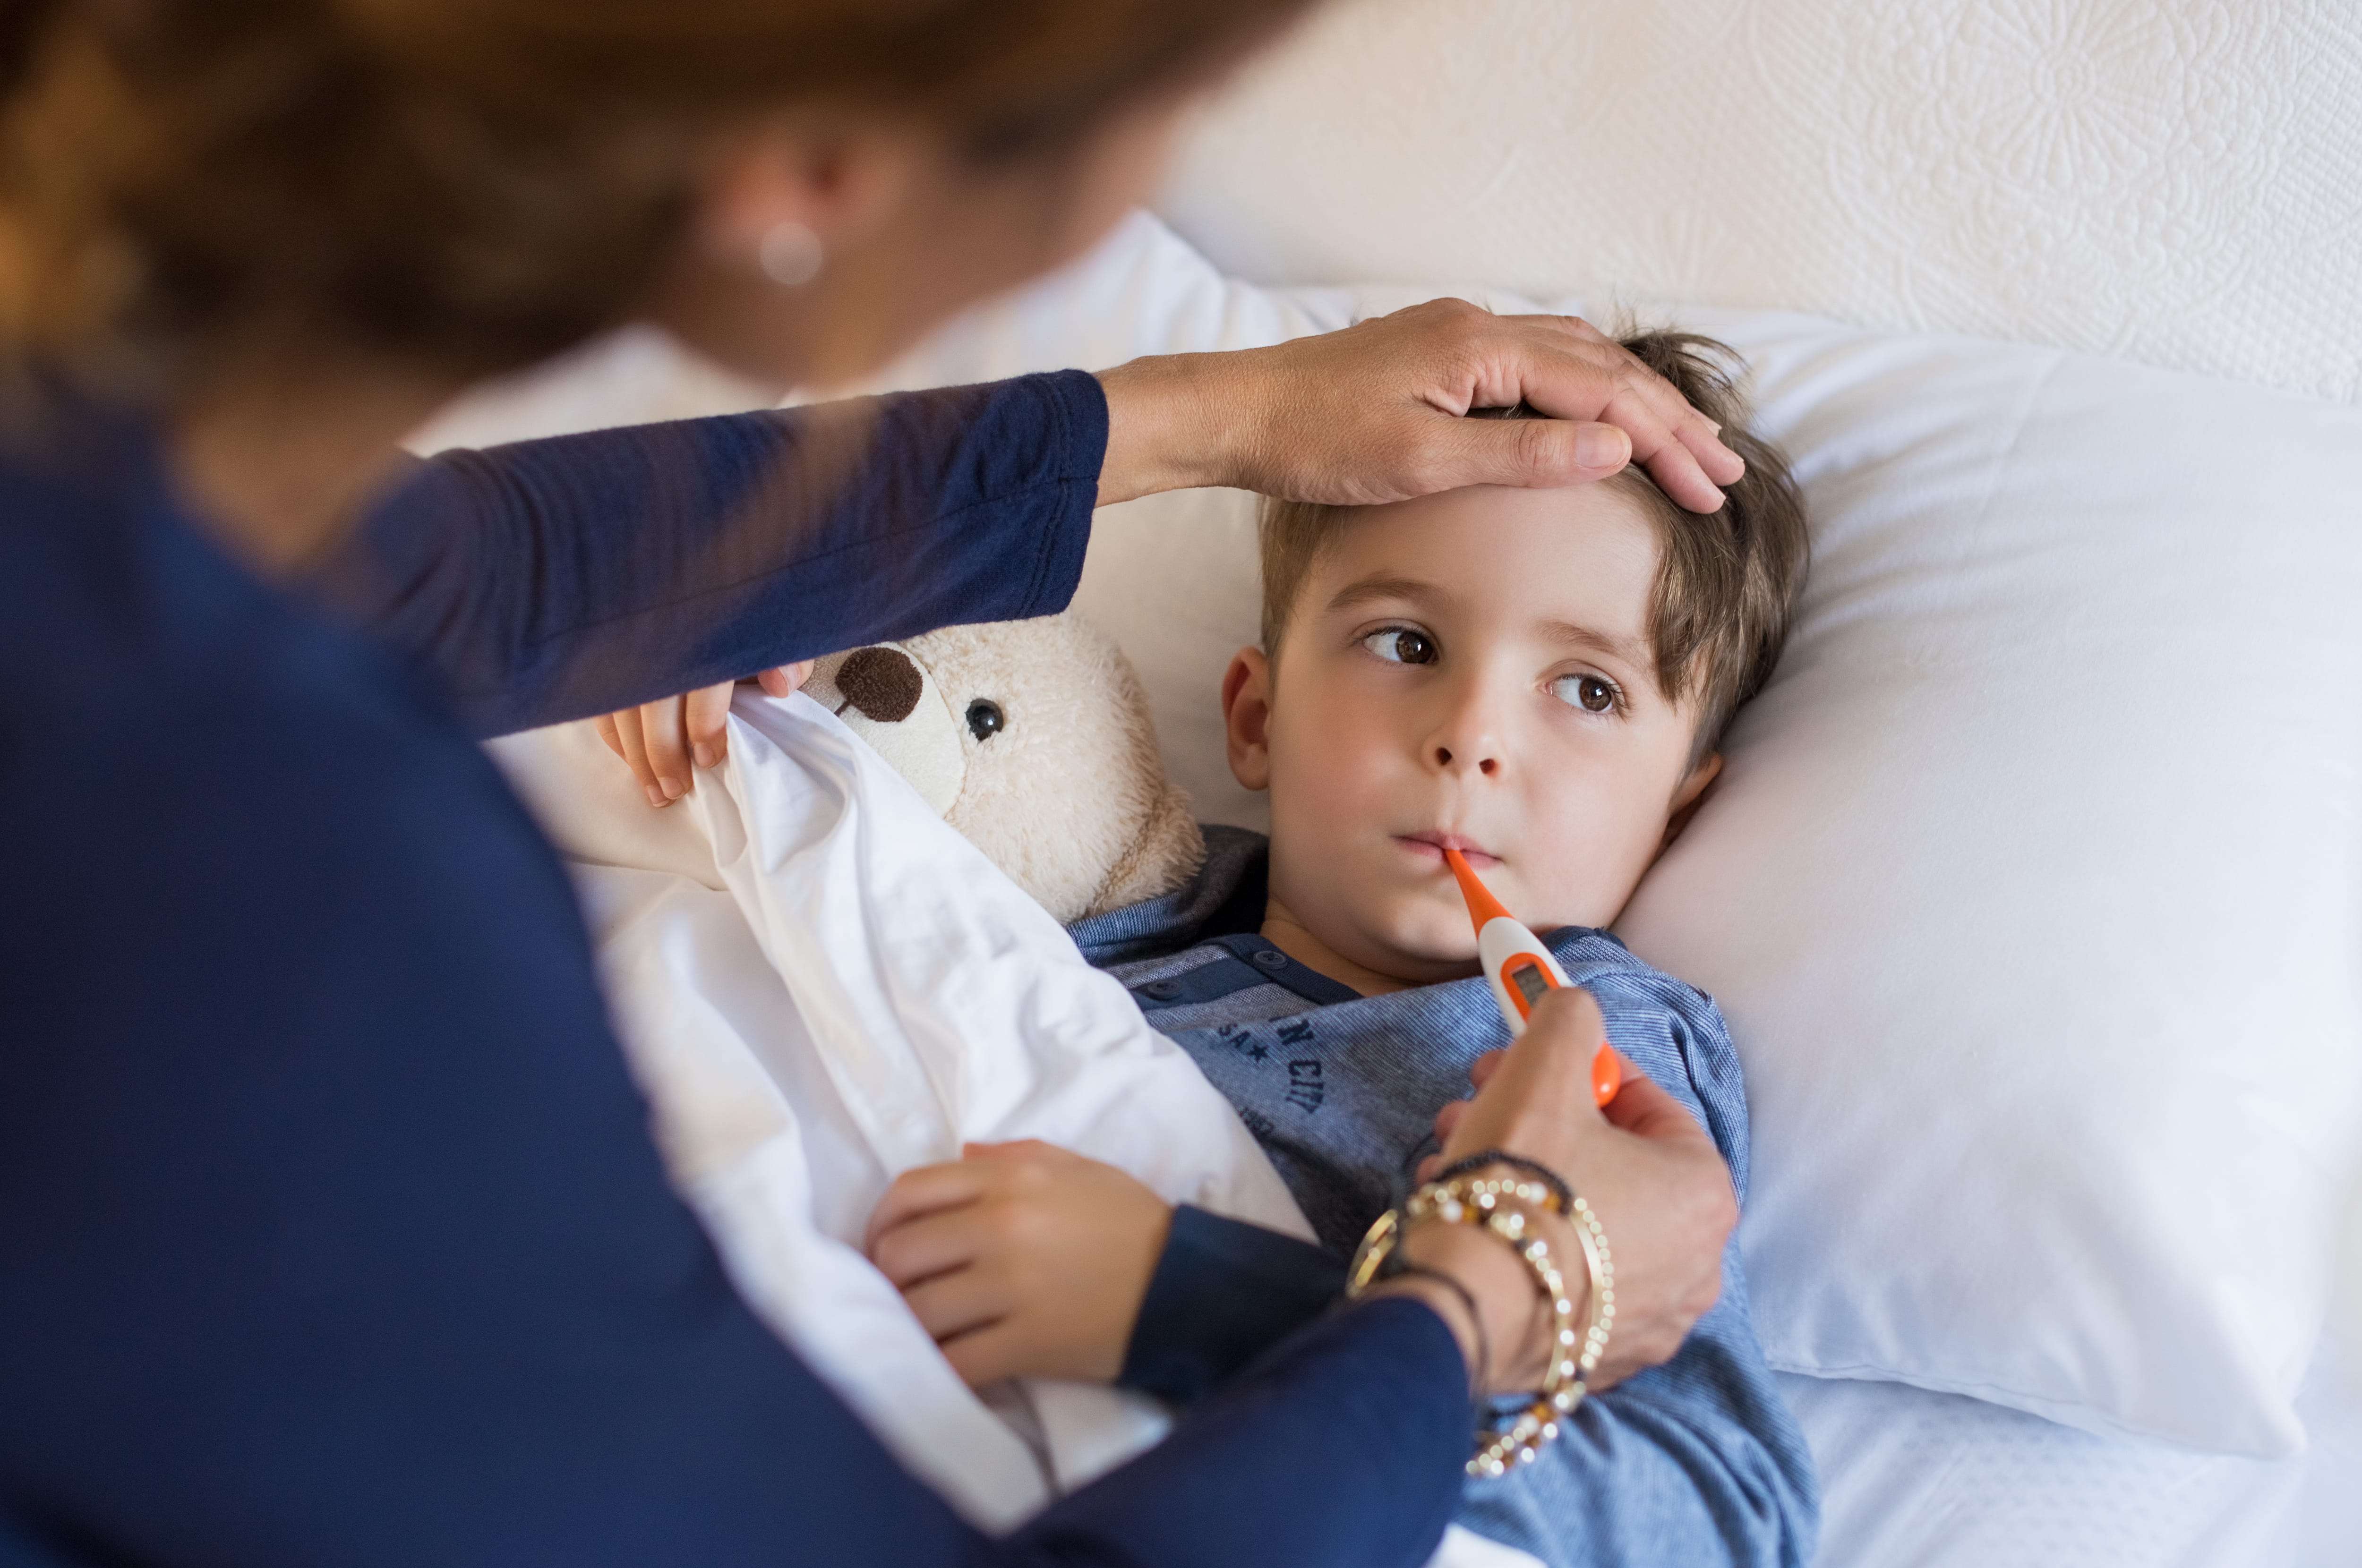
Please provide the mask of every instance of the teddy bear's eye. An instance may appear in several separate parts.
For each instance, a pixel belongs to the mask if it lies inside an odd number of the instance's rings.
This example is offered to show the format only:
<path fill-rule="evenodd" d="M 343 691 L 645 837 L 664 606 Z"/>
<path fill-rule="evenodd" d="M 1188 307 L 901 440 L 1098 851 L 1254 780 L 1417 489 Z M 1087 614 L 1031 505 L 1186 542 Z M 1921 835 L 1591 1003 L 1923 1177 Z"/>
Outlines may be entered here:
<path fill-rule="evenodd" d="M 1002 730 L 1006 724 L 1005 714 L 1000 707 L 988 700 L 977 699 L 969 705 L 966 712 L 966 722 L 973 735 L 981 742 Z"/>

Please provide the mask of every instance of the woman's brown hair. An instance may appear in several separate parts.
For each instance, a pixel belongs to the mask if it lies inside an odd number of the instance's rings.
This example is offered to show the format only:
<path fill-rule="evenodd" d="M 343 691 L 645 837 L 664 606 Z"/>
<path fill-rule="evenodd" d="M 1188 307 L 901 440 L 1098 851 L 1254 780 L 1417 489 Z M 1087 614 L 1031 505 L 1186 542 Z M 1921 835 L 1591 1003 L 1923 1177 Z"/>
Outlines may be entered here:
<path fill-rule="evenodd" d="M 731 119 L 819 103 L 877 106 L 932 121 L 978 160 L 1008 159 L 1071 143 L 1130 101 L 1214 71 L 1304 9 L 1307 0 L 18 0 L 0 9 L 0 334 L 41 358 L 111 358 L 152 378 L 260 325 L 320 334 L 465 375 L 501 370 L 543 356 L 613 322 L 645 288 L 685 220 L 697 147 Z"/>

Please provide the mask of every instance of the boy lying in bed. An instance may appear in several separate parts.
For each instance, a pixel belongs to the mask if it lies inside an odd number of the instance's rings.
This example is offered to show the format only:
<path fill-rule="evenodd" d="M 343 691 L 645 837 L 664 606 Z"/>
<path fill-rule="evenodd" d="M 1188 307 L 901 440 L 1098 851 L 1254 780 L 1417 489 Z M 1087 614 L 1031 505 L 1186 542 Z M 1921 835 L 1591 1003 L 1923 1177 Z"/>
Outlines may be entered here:
<path fill-rule="evenodd" d="M 1204 870 L 1179 893 L 1079 922 L 1074 935 L 1228 1096 L 1284 1175 L 1330 1252 L 1159 1200 L 1117 1171 L 1039 1144 L 1002 1145 L 901 1177 L 871 1221 L 872 1254 L 972 1383 L 1014 1375 L 1113 1378 L 1184 1404 L 1339 1293 L 1345 1255 L 1433 1150 L 1432 1127 L 1507 1037 L 1474 962 L 1471 922 L 1441 851 L 1455 846 L 1597 1001 L 1613 1044 L 1706 1124 L 1744 1194 L 1749 1154 L 1740 1071 L 1721 1017 L 1707 997 L 1638 960 L 1605 930 L 1717 774 L 1724 727 L 1772 671 L 1805 569 L 1803 508 L 1778 452 L 1735 431 L 1745 414 L 1705 340 L 1659 333 L 1626 344 L 1722 425 L 1750 467 L 1716 514 L 1683 512 L 1636 469 L 1601 484 L 1564 491 L 1478 489 L 1378 507 L 1269 504 L 1263 525 L 1264 641 L 1238 655 L 1221 684 L 1233 775 L 1270 797 L 1271 837 L 1214 828 Z M 1811 1554 L 1817 1509 L 1808 1452 L 1775 1393 L 1752 1333 L 1735 1242 L 1721 1299 L 1672 1360 L 1590 1399 L 1531 1468 L 1469 1485 L 1459 1523 L 1554 1563 L 1805 1563 Z"/>

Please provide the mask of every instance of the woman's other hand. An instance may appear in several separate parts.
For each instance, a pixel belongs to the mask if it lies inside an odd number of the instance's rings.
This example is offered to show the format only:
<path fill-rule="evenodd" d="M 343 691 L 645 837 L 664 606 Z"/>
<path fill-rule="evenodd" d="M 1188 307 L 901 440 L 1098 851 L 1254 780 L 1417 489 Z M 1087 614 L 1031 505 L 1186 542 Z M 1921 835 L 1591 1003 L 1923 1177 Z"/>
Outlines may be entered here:
<path fill-rule="evenodd" d="M 1745 466 L 1673 387 L 1588 323 L 1568 316 L 1497 316 L 1462 300 L 1440 299 L 1327 334 L 1242 352 L 1149 357 L 1102 373 L 1110 428 L 1098 495 L 1102 505 L 1167 489 L 1224 484 L 1300 500 L 1361 504 L 1384 502 L 1484 482 L 1532 489 L 1605 479 L 1637 460 L 1674 501 L 1697 512 L 1715 511 Z M 1469 407 L 1513 405 L 1523 400 L 1551 417 L 1535 422 L 1462 419 Z"/>
<path fill-rule="evenodd" d="M 726 719 L 736 682 L 726 682 L 599 717 L 594 723 L 602 739 L 631 769 L 653 805 L 660 809 L 685 795 L 693 785 L 692 768 L 712 768 L 726 756 Z M 811 660 L 764 671 L 754 678 L 768 695 L 783 698 L 793 694 L 811 673 Z"/>
<path fill-rule="evenodd" d="M 1606 1030 L 1595 1002 L 1586 991 L 1555 990 L 1537 1006 L 1526 1033 L 1509 1049 L 1480 1059 L 1472 1076 L 1479 1088 L 1473 1099 L 1446 1107 L 1436 1122 L 1444 1151 L 1419 1174 L 1487 1149 L 1501 1149 L 1539 1161 L 1567 1179 L 1597 1214 L 1613 1252 L 1617 1313 L 1606 1359 L 1591 1381 L 1596 1390 L 1671 1358 L 1721 1291 L 1721 1254 L 1739 1213 L 1727 1166 L 1708 1135 L 1683 1106 L 1626 1060 L 1622 1090 L 1603 1110 L 1593 1100 L 1589 1063 Z M 1570 1236 L 1557 1247 L 1573 1280 L 1583 1277 L 1581 1255 Z M 1530 1313 L 1532 1286 L 1523 1281 L 1519 1313 Z"/>
<path fill-rule="evenodd" d="M 1121 1170 L 1043 1142 L 967 1145 L 961 1161 L 908 1171 L 891 1185 L 871 1218 L 864 1245 L 868 1256 L 897 1287 L 962 1378 L 975 1387 L 1021 1375 L 1110 1383 L 1121 1370 L 1134 1324 L 1169 1231 L 1172 1209 L 1155 1193 Z"/>

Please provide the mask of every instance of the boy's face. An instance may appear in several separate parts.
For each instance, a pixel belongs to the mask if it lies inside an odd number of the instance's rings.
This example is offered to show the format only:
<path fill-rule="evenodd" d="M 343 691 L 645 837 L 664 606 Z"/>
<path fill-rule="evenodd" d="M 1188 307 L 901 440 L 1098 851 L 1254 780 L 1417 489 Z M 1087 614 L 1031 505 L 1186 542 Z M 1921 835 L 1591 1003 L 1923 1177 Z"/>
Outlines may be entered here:
<path fill-rule="evenodd" d="M 1641 502 L 1606 483 L 1564 490 L 1469 489 L 1367 510 L 1346 522 L 1306 577 L 1275 662 L 1243 649 L 1223 682 L 1231 768 L 1243 786 L 1270 791 L 1272 919 L 1297 923 L 1336 956 L 1375 975 L 1419 984 L 1473 972 L 1474 933 L 1441 849 L 1455 845 L 1510 911 L 1533 929 L 1609 923 L 1668 838 L 1669 827 L 1712 779 L 1720 758 L 1689 768 L 1695 714 L 1658 691 L 1647 616 L 1660 547 Z"/>

